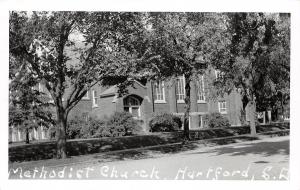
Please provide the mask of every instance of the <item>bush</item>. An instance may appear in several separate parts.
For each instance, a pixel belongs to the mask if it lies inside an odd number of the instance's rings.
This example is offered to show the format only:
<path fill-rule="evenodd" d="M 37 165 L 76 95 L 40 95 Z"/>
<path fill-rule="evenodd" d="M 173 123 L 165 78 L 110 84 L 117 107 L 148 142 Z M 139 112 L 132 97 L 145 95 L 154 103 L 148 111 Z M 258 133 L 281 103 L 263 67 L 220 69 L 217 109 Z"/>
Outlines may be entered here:
<path fill-rule="evenodd" d="M 82 127 L 80 133 L 82 134 L 82 138 L 89 138 L 94 137 L 94 136 L 97 132 L 99 128 L 101 128 L 105 127 L 105 120 L 101 120 L 93 118 L 89 118 L 89 119 L 86 126 L 85 124 L 85 127 Z"/>
<path fill-rule="evenodd" d="M 108 119 L 106 128 L 107 127 L 111 129 L 111 133 L 114 135 L 119 136 L 125 136 L 139 133 L 142 129 L 138 124 L 137 120 L 133 118 L 133 117 L 130 113 L 126 112 L 116 112 Z"/>
<path fill-rule="evenodd" d="M 48 133 L 50 140 L 56 139 L 55 138 L 56 132 L 56 128 L 53 126 L 51 126 L 50 128 L 49 126 Z"/>
<path fill-rule="evenodd" d="M 67 132 L 67 138 L 70 139 L 83 138 L 84 135 L 82 134 L 83 130 L 88 129 L 88 122 L 87 122 L 81 117 L 77 117 L 76 115 L 76 117 L 68 121 Z"/>
<path fill-rule="evenodd" d="M 173 131 L 178 130 L 181 128 L 182 124 L 181 118 L 177 116 L 168 113 L 164 113 L 164 114 L 154 116 L 150 121 L 149 124 L 151 133 L 152 132 L 169 132 Z"/>
<path fill-rule="evenodd" d="M 143 130 L 138 124 L 137 120 L 135 120 L 131 114 L 127 112 L 115 112 L 112 116 L 104 118 L 100 120 L 93 118 L 89 118 L 88 122 L 82 117 L 76 117 L 68 122 L 67 135 L 68 139 L 83 138 L 90 138 L 109 137 L 126 136 L 136 134 Z"/>
<path fill-rule="evenodd" d="M 209 114 L 204 117 L 206 121 L 209 128 L 226 127 L 230 127 L 230 124 L 228 118 L 224 117 L 224 116 L 217 112 Z"/>

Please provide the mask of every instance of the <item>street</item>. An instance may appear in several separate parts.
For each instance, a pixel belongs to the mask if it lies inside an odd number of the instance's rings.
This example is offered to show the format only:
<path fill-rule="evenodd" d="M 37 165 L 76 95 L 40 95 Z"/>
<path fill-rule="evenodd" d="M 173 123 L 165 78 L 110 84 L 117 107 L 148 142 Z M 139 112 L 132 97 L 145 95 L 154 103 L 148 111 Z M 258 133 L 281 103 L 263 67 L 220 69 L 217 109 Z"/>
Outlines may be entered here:
<path fill-rule="evenodd" d="M 130 160 L 106 162 L 95 161 L 88 163 L 80 163 L 48 167 L 46 166 L 30 167 L 32 168 L 13 167 L 9 169 L 9 177 L 12 179 L 120 179 L 149 179 L 172 180 L 176 179 L 181 180 L 289 180 L 289 136 L 282 137 L 268 138 L 261 140 L 238 143 L 227 145 L 201 148 L 172 154 L 167 154 L 157 158 L 151 158 L 135 160 Z"/>

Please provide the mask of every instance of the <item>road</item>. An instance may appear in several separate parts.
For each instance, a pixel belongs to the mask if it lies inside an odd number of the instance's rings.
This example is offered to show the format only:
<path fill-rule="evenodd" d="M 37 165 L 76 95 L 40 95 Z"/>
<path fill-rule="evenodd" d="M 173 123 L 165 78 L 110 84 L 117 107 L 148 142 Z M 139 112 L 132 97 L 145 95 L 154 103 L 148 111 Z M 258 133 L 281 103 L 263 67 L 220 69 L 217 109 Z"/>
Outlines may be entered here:
<path fill-rule="evenodd" d="M 182 180 L 271 180 L 289 180 L 289 136 L 282 137 L 268 138 L 261 140 L 238 143 L 228 145 L 212 147 L 208 147 L 171 154 L 167 154 L 157 158 L 151 158 L 136 160 L 131 160 L 106 162 L 96 161 L 90 163 L 74 164 L 46 167 L 32 167 L 28 170 L 21 167 L 9 168 L 9 177 L 13 179 L 82 179 L 150 179 L 171 180 L 175 179 Z"/>

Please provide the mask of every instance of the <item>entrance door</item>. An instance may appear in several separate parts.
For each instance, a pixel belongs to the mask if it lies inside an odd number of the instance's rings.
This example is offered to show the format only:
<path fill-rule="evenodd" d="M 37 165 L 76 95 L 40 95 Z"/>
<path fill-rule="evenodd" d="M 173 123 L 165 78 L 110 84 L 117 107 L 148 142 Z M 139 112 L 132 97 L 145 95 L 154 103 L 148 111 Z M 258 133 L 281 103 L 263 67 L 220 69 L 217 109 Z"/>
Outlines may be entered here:
<path fill-rule="evenodd" d="M 141 105 L 140 101 L 136 98 L 132 96 L 129 96 L 124 99 L 124 111 L 128 112 L 132 114 L 134 118 L 140 118 L 141 116 Z"/>

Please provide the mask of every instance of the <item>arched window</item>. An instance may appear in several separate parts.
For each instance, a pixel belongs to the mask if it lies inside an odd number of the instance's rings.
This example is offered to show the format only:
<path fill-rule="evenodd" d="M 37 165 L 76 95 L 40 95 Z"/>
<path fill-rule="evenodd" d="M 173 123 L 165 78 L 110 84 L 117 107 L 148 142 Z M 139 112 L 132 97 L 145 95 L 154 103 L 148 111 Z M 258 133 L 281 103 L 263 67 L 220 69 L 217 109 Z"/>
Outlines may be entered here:
<path fill-rule="evenodd" d="M 140 101 L 136 98 L 132 96 L 129 96 L 124 99 L 124 111 L 131 113 L 134 117 L 138 118 L 141 117 L 140 105 L 141 105 Z"/>

